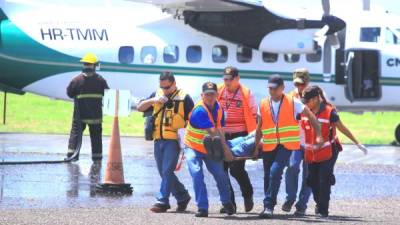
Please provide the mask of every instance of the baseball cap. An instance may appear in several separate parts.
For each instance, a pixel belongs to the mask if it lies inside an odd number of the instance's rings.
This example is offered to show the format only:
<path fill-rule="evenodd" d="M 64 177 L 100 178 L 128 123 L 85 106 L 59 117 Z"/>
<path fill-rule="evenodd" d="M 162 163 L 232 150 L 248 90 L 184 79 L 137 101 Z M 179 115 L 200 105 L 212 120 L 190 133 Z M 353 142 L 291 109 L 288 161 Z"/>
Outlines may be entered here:
<path fill-rule="evenodd" d="M 223 78 L 226 79 L 232 79 L 238 76 L 239 74 L 238 69 L 235 67 L 229 66 L 224 69 Z"/>
<path fill-rule="evenodd" d="M 205 93 L 213 93 L 211 92 L 217 93 L 217 85 L 215 83 L 209 82 L 207 82 L 203 84 L 202 88 L 202 92 Z"/>
<path fill-rule="evenodd" d="M 285 83 L 284 82 L 280 75 L 278 74 L 274 74 L 270 76 L 268 82 L 268 87 L 272 88 L 276 88 L 281 86 Z"/>
<path fill-rule="evenodd" d="M 308 83 L 310 80 L 309 71 L 305 68 L 298 68 L 300 69 L 296 69 L 293 74 L 293 83 L 297 83 L 302 84 Z"/>

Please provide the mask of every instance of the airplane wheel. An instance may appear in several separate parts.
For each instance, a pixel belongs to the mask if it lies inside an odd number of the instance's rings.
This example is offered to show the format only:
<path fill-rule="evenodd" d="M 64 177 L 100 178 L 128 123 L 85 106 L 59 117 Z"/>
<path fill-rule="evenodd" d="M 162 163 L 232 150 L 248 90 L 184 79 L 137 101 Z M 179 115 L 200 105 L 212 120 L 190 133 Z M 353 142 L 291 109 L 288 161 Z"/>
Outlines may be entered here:
<path fill-rule="evenodd" d="M 400 124 L 399 124 L 396 129 L 395 133 L 395 137 L 398 143 L 400 143 Z"/>

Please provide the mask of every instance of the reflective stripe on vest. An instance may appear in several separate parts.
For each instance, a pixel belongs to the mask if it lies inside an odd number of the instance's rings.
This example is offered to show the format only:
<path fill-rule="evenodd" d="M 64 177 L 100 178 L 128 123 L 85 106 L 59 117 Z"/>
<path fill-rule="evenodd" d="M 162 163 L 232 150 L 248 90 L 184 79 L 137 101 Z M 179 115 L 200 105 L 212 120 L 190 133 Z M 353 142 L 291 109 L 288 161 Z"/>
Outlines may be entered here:
<path fill-rule="evenodd" d="M 77 99 L 92 98 L 103 98 L 103 95 L 101 94 L 80 94 L 76 96 Z"/>
<path fill-rule="evenodd" d="M 90 124 L 100 124 L 102 123 L 102 119 L 83 119 L 81 120 L 83 123 Z"/>
<path fill-rule="evenodd" d="M 191 126 L 190 121 L 187 126 L 186 131 L 184 138 L 184 142 L 186 146 L 207 155 L 207 151 L 204 146 L 203 141 L 203 140 L 208 133 L 205 129 L 198 129 Z M 193 109 L 194 110 L 199 107 L 203 107 L 207 112 L 210 120 L 214 127 L 215 128 L 221 128 L 222 114 L 222 107 L 218 104 L 219 106 L 217 120 L 217 124 L 215 124 L 212 114 L 204 104 L 204 103 L 201 99 L 196 105 Z M 192 115 L 192 113 L 190 113 L 189 120 L 189 122 Z"/>
<path fill-rule="evenodd" d="M 283 145 L 286 149 L 291 150 L 300 150 L 300 130 L 299 123 L 294 117 L 294 106 L 293 97 L 291 97 L 284 95 L 282 101 L 281 106 L 278 117 L 278 128 L 273 119 L 273 115 L 269 99 L 263 99 L 260 106 L 260 111 L 262 119 L 262 124 L 261 128 L 262 134 L 263 151 L 274 151 L 278 144 Z"/>
<path fill-rule="evenodd" d="M 246 126 L 247 132 L 250 133 L 255 130 L 257 126 L 257 122 L 250 108 L 250 89 L 242 85 L 239 86 L 241 87 L 239 87 L 243 97 L 243 104 L 242 104 L 244 115 Z M 226 88 L 224 84 L 220 84 L 219 86 L 218 84 L 218 99 L 219 101 L 222 97 L 223 92 L 224 94 L 225 88 Z"/>
<path fill-rule="evenodd" d="M 337 141 L 336 130 L 335 125 L 330 122 L 331 111 L 335 109 L 329 105 L 325 105 L 324 109 L 316 115 L 317 120 L 321 123 L 321 133 L 324 143 L 320 149 L 316 143 L 316 133 L 310 123 L 309 120 L 302 117 L 302 126 L 305 132 L 305 161 L 309 163 L 313 163 L 320 162 L 328 160 L 332 157 L 332 144 Z"/>

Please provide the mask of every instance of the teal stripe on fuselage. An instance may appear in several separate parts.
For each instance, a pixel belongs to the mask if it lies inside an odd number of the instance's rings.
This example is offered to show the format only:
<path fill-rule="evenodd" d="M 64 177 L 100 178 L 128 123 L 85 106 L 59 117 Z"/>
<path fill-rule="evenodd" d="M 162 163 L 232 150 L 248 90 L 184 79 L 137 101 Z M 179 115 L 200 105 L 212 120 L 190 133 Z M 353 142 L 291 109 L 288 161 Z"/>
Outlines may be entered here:
<path fill-rule="evenodd" d="M 6 84 L 16 88 L 20 89 L 34 82 L 57 74 L 75 71 L 78 71 L 82 68 L 78 58 L 56 51 L 37 42 L 30 37 L 8 20 L 1 21 L 2 40 L 0 54 L 0 83 Z M 138 74 L 158 74 L 166 70 L 173 71 L 176 75 L 215 77 L 220 77 L 223 70 L 219 69 L 206 68 L 159 65 L 125 64 L 106 62 L 102 62 L 100 71 Z M 241 78 L 252 79 L 267 79 L 270 74 L 279 73 L 286 80 L 292 80 L 292 74 L 288 72 L 253 70 L 240 70 Z M 382 85 L 400 85 L 400 78 L 385 78 L 380 79 Z M 311 74 L 312 81 L 317 82 L 324 82 L 322 74 Z M 330 83 L 334 83 L 334 76 L 333 78 Z"/>

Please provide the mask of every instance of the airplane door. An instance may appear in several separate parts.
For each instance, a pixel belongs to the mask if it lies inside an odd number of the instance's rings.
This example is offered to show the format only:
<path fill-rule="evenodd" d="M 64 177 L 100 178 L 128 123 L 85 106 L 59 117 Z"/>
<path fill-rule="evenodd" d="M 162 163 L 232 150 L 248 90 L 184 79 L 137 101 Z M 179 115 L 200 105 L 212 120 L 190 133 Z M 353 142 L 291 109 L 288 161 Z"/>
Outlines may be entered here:
<path fill-rule="evenodd" d="M 346 97 L 350 102 L 357 101 L 375 101 L 381 99 L 380 70 L 380 55 L 379 51 L 375 50 L 367 50 L 351 49 L 346 51 L 346 82 L 345 86 L 346 92 Z"/>

